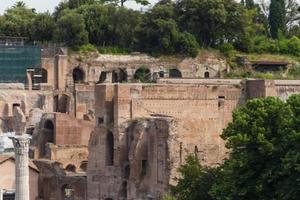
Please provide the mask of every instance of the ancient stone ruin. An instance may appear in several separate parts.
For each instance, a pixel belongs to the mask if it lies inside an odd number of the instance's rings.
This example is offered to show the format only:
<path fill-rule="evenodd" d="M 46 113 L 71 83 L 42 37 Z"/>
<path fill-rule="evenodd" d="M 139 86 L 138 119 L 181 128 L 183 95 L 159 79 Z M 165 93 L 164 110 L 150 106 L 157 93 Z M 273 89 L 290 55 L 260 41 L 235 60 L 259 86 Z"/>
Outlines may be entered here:
<path fill-rule="evenodd" d="M 0 181 L 0 196 L 14 195 L 17 199 L 44 200 L 129 200 L 160 199 L 168 190 L 170 185 L 176 184 L 175 179 L 178 175 L 177 168 L 184 163 L 187 155 L 193 154 L 198 157 L 202 165 L 214 166 L 222 162 L 228 151 L 224 146 L 225 142 L 219 136 L 232 118 L 232 111 L 237 107 L 244 104 L 248 99 L 270 96 L 277 96 L 283 100 L 292 94 L 300 92 L 300 80 L 254 80 L 226 79 L 221 78 L 230 69 L 225 61 L 207 52 L 202 52 L 194 59 L 184 59 L 154 58 L 143 54 L 127 55 L 102 55 L 94 53 L 81 55 L 75 54 L 68 55 L 66 48 L 42 48 L 41 66 L 37 69 L 29 68 L 24 72 L 27 78 L 25 83 L 0 83 L 0 135 L 15 131 L 19 141 L 15 140 L 15 166 L 19 169 L 22 162 L 24 171 L 17 175 L 15 188 L 7 187 Z M 26 177 L 29 168 L 30 193 L 22 192 L 26 197 L 19 195 L 19 191 L 25 191 L 25 185 L 18 177 Z M 13 156 L 13 148 L 2 144 L 1 155 Z M 18 138 L 26 132 L 31 137 L 30 144 L 24 143 Z M 27 168 L 23 166 L 26 162 L 27 148 L 29 158 Z M 0 168 L 4 161 L 9 159 L 0 159 Z"/>

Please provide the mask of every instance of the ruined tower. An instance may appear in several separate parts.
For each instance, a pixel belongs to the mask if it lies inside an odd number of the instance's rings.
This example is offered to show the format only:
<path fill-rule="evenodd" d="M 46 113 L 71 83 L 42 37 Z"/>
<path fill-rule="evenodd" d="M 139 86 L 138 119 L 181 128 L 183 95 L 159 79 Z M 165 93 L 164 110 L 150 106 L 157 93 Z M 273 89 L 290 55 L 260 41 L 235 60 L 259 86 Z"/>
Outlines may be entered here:
<path fill-rule="evenodd" d="M 20 107 L 16 106 L 13 111 L 14 115 L 14 126 L 15 136 L 11 138 L 13 142 L 15 151 L 15 159 L 16 163 L 15 167 L 16 193 L 15 200 L 29 200 L 29 175 L 28 160 L 28 156 L 30 137 L 27 135 L 25 133 L 26 118 Z"/>

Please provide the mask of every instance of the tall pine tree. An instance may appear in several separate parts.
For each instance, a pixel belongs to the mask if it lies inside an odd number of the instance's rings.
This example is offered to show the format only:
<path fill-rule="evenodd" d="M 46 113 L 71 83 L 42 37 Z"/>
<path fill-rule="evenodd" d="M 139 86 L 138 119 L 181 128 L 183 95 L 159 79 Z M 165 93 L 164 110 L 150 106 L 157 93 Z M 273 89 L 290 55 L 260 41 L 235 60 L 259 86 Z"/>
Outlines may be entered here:
<path fill-rule="evenodd" d="M 286 18 L 285 1 L 283 0 L 271 0 L 269 16 L 269 20 L 270 30 L 272 38 L 277 39 L 279 36 L 279 32 L 285 33 L 286 31 Z"/>

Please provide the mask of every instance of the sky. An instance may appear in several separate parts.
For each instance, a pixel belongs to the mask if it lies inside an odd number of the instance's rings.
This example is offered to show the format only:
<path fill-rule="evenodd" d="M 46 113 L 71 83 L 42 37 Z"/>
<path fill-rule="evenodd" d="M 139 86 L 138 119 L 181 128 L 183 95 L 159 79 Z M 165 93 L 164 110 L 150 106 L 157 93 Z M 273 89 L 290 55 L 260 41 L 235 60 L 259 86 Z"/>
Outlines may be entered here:
<path fill-rule="evenodd" d="M 26 3 L 26 5 L 30 8 L 37 8 L 35 9 L 39 12 L 49 11 L 52 13 L 56 5 L 59 5 L 57 4 L 63 0 L 21 0 Z M 0 0 L 0 15 L 2 15 L 6 9 L 10 7 L 16 3 L 14 2 L 21 1 L 19 0 Z M 142 7 L 129 0 L 129 2 L 125 4 L 128 7 L 135 9 L 139 9 Z M 158 1 L 159 0 L 150 0 L 150 1 L 152 4 Z"/>

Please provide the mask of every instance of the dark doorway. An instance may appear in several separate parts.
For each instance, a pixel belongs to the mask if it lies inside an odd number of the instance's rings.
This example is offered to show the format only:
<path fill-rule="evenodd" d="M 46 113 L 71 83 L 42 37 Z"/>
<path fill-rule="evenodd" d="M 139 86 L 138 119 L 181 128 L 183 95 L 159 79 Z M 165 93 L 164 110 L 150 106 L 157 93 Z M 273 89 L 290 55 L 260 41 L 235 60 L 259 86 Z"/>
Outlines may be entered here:
<path fill-rule="evenodd" d="M 169 73 L 169 77 L 172 78 L 182 78 L 182 73 L 177 69 L 170 69 Z"/>
<path fill-rule="evenodd" d="M 42 68 L 41 71 L 42 76 L 41 83 L 48 83 L 48 73 L 46 69 Z"/>
<path fill-rule="evenodd" d="M 106 81 L 107 77 L 107 72 L 103 71 L 104 72 L 101 72 L 99 79 L 99 83 L 102 83 Z"/>
<path fill-rule="evenodd" d="M 76 172 L 76 168 L 75 165 L 71 164 L 70 164 L 66 166 L 65 170 L 68 172 L 74 172 L 75 173 Z"/>
<path fill-rule="evenodd" d="M 209 72 L 205 72 L 204 75 L 205 78 L 209 78 L 210 76 Z"/>
<path fill-rule="evenodd" d="M 74 83 L 84 83 L 85 74 L 84 74 L 83 70 L 78 67 L 74 69 L 73 72 L 73 79 Z"/>
<path fill-rule="evenodd" d="M 114 161 L 114 137 L 112 133 L 113 132 L 108 132 L 107 136 L 106 137 L 106 165 L 109 166 L 113 165 Z"/>
<path fill-rule="evenodd" d="M 47 143 L 54 143 L 54 125 L 52 121 L 51 120 L 47 120 L 44 124 L 44 128 L 42 130 L 41 136 L 40 153 L 40 157 L 45 157 L 47 152 L 46 151 L 46 147 Z"/>

